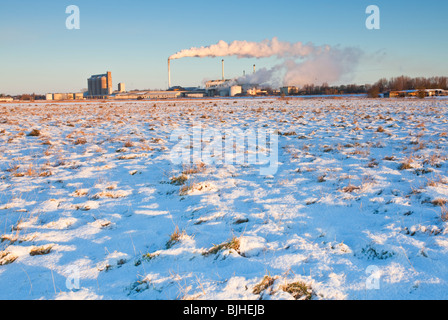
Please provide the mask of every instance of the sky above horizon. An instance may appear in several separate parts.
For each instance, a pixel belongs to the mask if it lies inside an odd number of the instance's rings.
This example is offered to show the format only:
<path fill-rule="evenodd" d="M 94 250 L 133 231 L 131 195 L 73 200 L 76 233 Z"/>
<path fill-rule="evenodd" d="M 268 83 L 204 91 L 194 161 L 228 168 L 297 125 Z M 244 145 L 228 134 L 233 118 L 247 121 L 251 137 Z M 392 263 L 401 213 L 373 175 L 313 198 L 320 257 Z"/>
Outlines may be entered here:
<path fill-rule="evenodd" d="M 167 73 L 167 58 L 176 52 L 193 47 L 209 46 L 221 40 L 229 43 L 236 40 L 256 42 L 277 37 L 280 41 L 311 43 L 317 46 L 327 45 L 334 47 L 359 49 L 363 53 L 355 68 L 331 84 L 354 83 L 360 84 L 373 83 L 384 77 L 388 78 L 403 75 L 414 77 L 446 76 L 448 72 L 447 50 L 448 44 L 446 39 L 448 2 L 438 0 L 416 1 L 359 0 L 273 1 L 261 0 L 230 1 L 222 2 L 197 0 L 189 1 L 171 1 L 133 0 L 125 2 L 97 0 L 93 1 L 20 0 L 14 1 L 0 0 L 0 93 L 8 94 L 62 92 L 77 92 L 87 87 L 87 78 L 91 75 L 111 71 L 115 90 L 119 82 L 124 82 L 127 89 L 166 89 L 168 84 Z M 219 79 L 221 75 L 221 57 L 211 58 L 183 58 L 172 62 L 172 85 L 189 86 L 202 86 L 204 79 Z M 226 57 L 226 77 L 237 77 L 252 70 L 252 65 L 256 64 L 258 69 L 274 67 L 278 58 L 248 58 Z M 365 12 L 368 5 L 377 5 L 381 11 L 381 30 L 368 30 L 364 24 L 368 16 Z M 80 30 L 66 29 L 66 8 L 70 4 L 80 8 Z"/>

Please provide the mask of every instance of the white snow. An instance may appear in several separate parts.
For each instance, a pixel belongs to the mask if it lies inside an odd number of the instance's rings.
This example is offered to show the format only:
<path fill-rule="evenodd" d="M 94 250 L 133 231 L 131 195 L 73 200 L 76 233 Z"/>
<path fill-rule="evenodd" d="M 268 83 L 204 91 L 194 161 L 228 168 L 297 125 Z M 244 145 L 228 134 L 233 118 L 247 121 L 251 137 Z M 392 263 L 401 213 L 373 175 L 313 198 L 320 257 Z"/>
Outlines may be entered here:
<path fill-rule="evenodd" d="M 0 299 L 294 299 L 293 295 L 284 290 L 285 284 L 304 283 L 312 289 L 312 299 L 448 299 L 448 223 L 442 215 L 448 196 L 448 125 L 448 101 L 441 99 L 374 100 L 347 97 L 340 99 L 237 99 L 176 101 L 0 104 Z M 222 131 L 266 128 L 278 131 L 278 171 L 262 176 L 256 164 L 208 164 L 196 172 L 171 162 L 170 154 L 177 143 L 169 138 L 175 129 L 190 130 L 193 124 Z M 276 280 L 257 295 L 253 289 L 268 275 Z M 73 277 L 79 279 L 79 289 L 66 285 Z M 42 131 L 36 138 L 26 135 L 34 129 Z M 378 280 L 378 289 L 367 286 L 371 279 Z M 259 146 L 252 154 L 266 151 L 266 146 Z"/>

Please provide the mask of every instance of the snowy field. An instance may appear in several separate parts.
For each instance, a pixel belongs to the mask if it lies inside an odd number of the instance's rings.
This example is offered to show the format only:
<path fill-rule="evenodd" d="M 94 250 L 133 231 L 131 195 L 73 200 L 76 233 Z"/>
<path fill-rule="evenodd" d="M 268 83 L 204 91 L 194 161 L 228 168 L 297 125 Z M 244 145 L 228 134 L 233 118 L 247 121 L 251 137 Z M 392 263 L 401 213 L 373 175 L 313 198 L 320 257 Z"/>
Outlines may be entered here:
<path fill-rule="evenodd" d="M 113 102 L 0 104 L 0 299 L 369 299 L 448 299 L 448 152 L 448 100 L 291 99 L 258 99 L 145 102 Z M 194 162 L 190 165 L 173 163 L 171 155 L 177 143 L 172 138 L 173 130 L 190 128 L 194 123 L 217 130 L 270 129 L 278 135 L 278 169 L 270 175 L 261 175 L 257 164 L 209 164 Z"/>

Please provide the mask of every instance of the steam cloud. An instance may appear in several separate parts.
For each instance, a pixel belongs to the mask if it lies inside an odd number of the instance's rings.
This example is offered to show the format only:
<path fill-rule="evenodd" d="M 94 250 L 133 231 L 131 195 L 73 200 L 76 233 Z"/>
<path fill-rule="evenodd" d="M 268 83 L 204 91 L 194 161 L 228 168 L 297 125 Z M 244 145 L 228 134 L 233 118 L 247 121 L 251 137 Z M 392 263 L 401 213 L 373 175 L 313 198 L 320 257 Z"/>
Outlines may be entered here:
<path fill-rule="evenodd" d="M 327 45 L 321 46 L 316 46 L 311 43 L 305 44 L 301 42 L 293 43 L 281 41 L 276 38 L 259 42 L 237 41 L 230 43 L 221 40 L 216 44 L 210 46 L 186 49 L 170 56 L 169 60 L 179 59 L 187 57 L 197 57 L 201 58 L 210 57 L 216 57 L 235 56 L 239 58 L 262 58 L 275 57 L 282 61 L 270 69 L 263 68 L 254 73 L 237 79 L 239 83 L 267 85 L 301 85 L 315 83 L 333 83 L 339 80 L 344 76 L 348 76 L 355 69 L 362 54 L 361 50 L 354 48 L 350 48 L 331 47 Z"/>
<path fill-rule="evenodd" d="M 229 44 L 221 40 L 217 44 L 205 47 L 185 49 L 171 56 L 170 60 L 178 59 L 188 57 L 198 57 L 202 58 L 207 57 L 213 57 L 236 56 L 240 58 L 265 58 L 275 56 L 280 58 L 287 57 L 304 57 L 314 53 L 324 51 L 329 49 L 329 46 L 317 47 L 311 44 L 303 44 L 302 42 L 292 43 L 279 41 L 277 37 L 270 40 L 265 40 L 261 42 L 235 41 Z"/>

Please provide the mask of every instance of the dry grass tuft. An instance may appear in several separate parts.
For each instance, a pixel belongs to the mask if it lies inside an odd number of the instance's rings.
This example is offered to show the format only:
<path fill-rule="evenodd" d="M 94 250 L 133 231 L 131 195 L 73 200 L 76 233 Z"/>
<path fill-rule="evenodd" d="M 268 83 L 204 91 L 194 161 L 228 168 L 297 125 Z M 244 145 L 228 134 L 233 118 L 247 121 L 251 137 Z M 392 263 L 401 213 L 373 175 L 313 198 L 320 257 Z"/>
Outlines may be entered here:
<path fill-rule="evenodd" d="M 53 247 L 53 245 L 44 245 L 46 246 L 34 247 L 32 248 L 29 253 L 32 256 L 41 255 L 45 255 L 50 253 Z"/>
<path fill-rule="evenodd" d="M 83 145 L 87 143 L 87 139 L 83 137 L 80 137 L 79 139 L 78 137 L 74 143 L 76 145 Z"/>
<path fill-rule="evenodd" d="M 440 216 L 442 221 L 444 222 L 448 222 L 448 208 L 444 205 L 442 205 L 441 208 L 441 214 Z"/>
<path fill-rule="evenodd" d="M 181 176 L 176 177 L 172 177 L 170 178 L 171 182 L 170 183 L 174 185 L 184 185 L 188 179 L 188 176 L 184 174 L 179 175 Z"/>
<path fill-rule="evenodd" d="M 311 300 L 313 296 L 313 292 L 311 287 L 306 284 L 306 283 L 301 281 L 297 281 L 297 282 L 292 283 L 281 286 L 281 289 L 286 292 L 290 293 L 296 300 Z"/>
<path fill-rule="evenodd" d="M 6 251 L 1 251 L 0 254 L 0 266 L 2 266 L 10 264 L 14 262 L 18 257 L 10 252 Z"/>
<path fill-rule="evenodd" d="M 134 143 L 130 140 L 128 140 L 124 143 L 124 147 L 129 148 L 130 148 L 134 147 Z"/>
<path fill-rule="evenodd" d="M 409 157 L 405 159 L 400 165 L 398 169 L 401 170 L 408 170 L 413 168 L 412 163 L 414 162 L 412 157 Z"/>
<path fill-rule="evenodd" d="M 170 235 L 170 239 L 166 244 L 166 248 L 169 249 L 181 240 L 186 234 L 185 230 L 183 230 L 181 231 L 178 226 L 176 226 L 175 231 Z"/>
<path fill-rule="evenodd" d="M 268 275 L 266 275 L 259 284 L 256 285 L 253 289 L 253 294 L 255 294 L 257 295 L 264 291 L 273 285 L 276 279 Z"/>
<path fill-rule="evenodd" d="M 351 193 L 357 190 L 360 190 L 361 188 L 357 186 L 351 185 L 351 184 L 347 186 L 342 189 L 343 192 L 347 193 Z"/>
<path fill-rule="evenodd" d="M 36 129 L 34 129 L 27 135 L 29 136 L 36 137 L 41 135 L 40 130 Z"/>
<path fill-rule="evenodd" d="M 240 239 L 236 237 L 233 237 L 231 240 L 218 245 L 215 245 L 210 249 L 204 253 L 202 254 L 205 256 L 211 255 L 212 254 L 216 254 L 221 251 L 224 250 L 228 250 L 232 249 L 239 253 L 240 245 Z"/>
<path fill-rule="evenodd" d="M 446 199 L 438 198 L 439 199 L 435 199 L 431 202 L 434 206 L 438 206 L 443 207 L 447 204 L 448 201 Z"/>
<path fill-rule="evenodd" d="M 206 166 L 204 163 L 200 162 L 192 165 L 185 165 L 183 168 L 182 174 L 186 175 L 193 174 L 202 173 L 206 171 Z"/>

